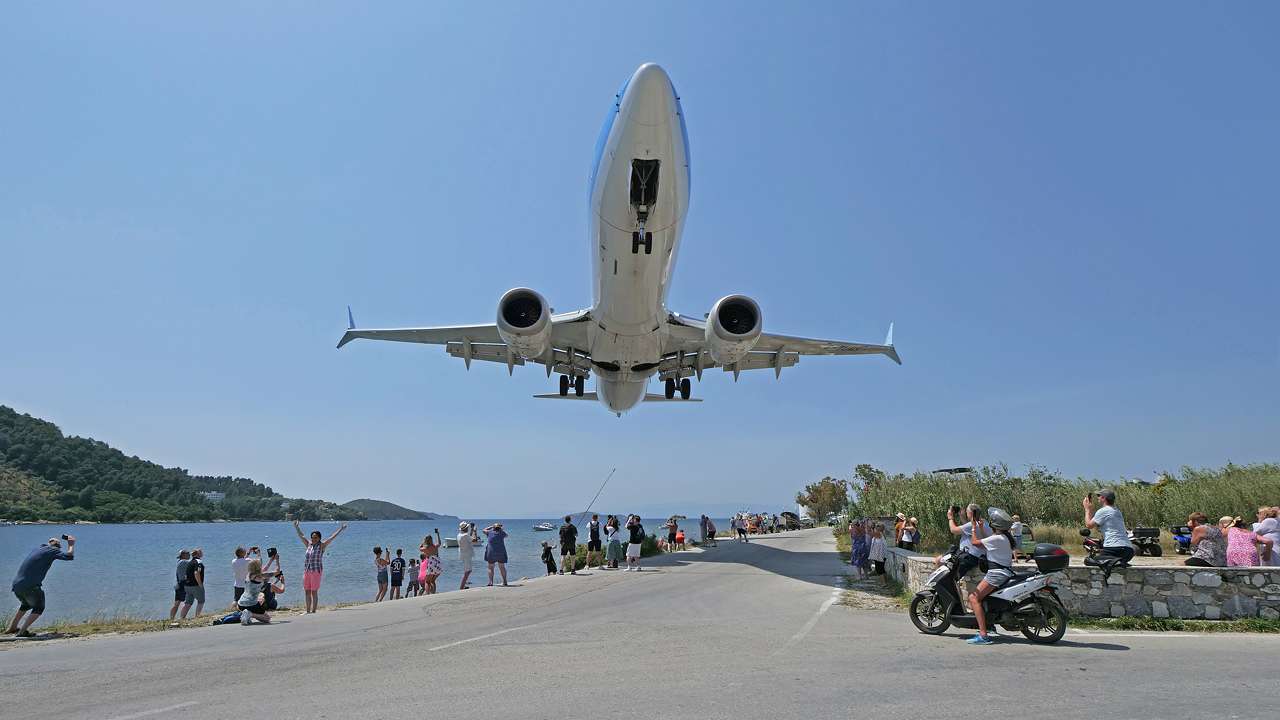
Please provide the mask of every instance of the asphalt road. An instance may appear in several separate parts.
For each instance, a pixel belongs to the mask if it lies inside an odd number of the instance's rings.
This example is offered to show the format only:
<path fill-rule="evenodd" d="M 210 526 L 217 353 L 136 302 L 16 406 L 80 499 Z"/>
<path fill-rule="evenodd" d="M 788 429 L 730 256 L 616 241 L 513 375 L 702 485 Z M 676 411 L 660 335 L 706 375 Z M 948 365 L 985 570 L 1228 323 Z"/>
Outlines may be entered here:
<path fill-rule="evenodd" d="M 1056 646 L 1035 646 L 1021 637 L 1002 637 L 991 647 L 968 646 L 959 632 L 931 638 L 916 632 L 904 614 L 852 609 L 832 602 L 844 571 L 828 531 L 821 528 L 650 559 L 643 573 L 600 571 L 329 611 L 263 625 L 215 627 L 117 637 L 4 644 L 0 654 L 0 718 L 315 718 L 380 717 L 616 718 L 825 717 L 910 718 L 964 715 L 986 717 L 1255 717 L 1274 708 L 1280 636 L 1073 632 Z"/>

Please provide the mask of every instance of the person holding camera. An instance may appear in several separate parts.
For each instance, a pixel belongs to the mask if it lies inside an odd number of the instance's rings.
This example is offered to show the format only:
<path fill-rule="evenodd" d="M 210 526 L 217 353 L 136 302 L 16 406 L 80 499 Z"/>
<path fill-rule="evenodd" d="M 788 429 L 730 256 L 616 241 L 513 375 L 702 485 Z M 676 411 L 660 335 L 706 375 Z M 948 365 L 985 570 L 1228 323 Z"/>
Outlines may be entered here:
<path fill-rule="evenodd" d="M 956 576 L 957 583 L 971 570 L 979 565 L 988 552 L 980 545 L 975 545 L 973 541 L 974 536 L 981 538 L 991 534 L 984 526 L 981 507 L 975 503 L 970 503 L 965 511 L 968 521 L 961 525 L 956 524 L 961 508 L 955 505 L 948 509 L 948 521 L 951 532 L 961 537 L 957 554 Z M 935 566 L 941 566 L 941 555 L 935 558 Z"/>
<path fill-rule="evenodd" d="M 465 521 L 459 523 L 459 534 L 457 535 L 459 556 L 462 566 L 463 574 L 459 590 L 465 590 L 469 581 L 469 577 L 473 569 L 473 563 L 475 551 L 474 546 L 479 540 L 475 524 Z"/>
<path fill-rule="evenodd" d="M 986 572 L 983 579 L 969 596 L 969 602 L 979 627 L 979 633 L 967 641 L 969 644 L 982 645 L 993 644 L 988 636 L 988 625 L 982 602 L 989 594 L 1003 585 L 1015 575 L 1012 569 L 1013 555 L 1013 537 L 1010 531 L 1013 521 L 1003 510 L 992 508 L 988 512 L 989 528 L 994 532 L 984 537 L 976 535 L 972 537 L 973 546 L 986 551 L 988 560 Z"/>
<path fill-rule="evenodd" d="M 233 601 L 237 603 L 244 591 L 250 560 L 247 554 L 252 553 L 258 554 L 258 560 L 262 560 L 258 546 L 251 546 L 247 552 L 242 545 L 235 550 L 235 557 L 231 562 L 234 577 L 233 592 L 234 596 Z"/>
<path fill-rule="evenodd" d="M 435 594 L 437 590 L 436 581 L 442 571 L 442 563 L 439 552 L 443 544 L 439 529 L 434 529 L 435 537 L 434 542 L 430 534 L 425 536 L 422 544 L 419 548 L 423 562 L 420 566 L 420 585 L 427 595 Z"/>
<path fill-rule="evenodd" d="M 42 588 L 43 581 L 54 560 L 74 561 L 74 538 L 62 534 L 62 538 L 68 542 L 68 550 L 64 552 L 58 539 L 53 537 L 46 543 L 31 551 L 21 564 L 12 584 L 12 591 L 19 601 L 20 606 L 6 634 L 14 634 L 25 639 L 34 636 L 28 629 L 45 610 L 45 595 Z M 29 610 L 30 613 L 23 622 L 23 617 Z"/>
<path fill-rule="evenodd" d="M 237 601 L 241 617 L 240 624 L 248 626 L 254 618 L 266 624 L 271 620 L 265 598 L 263 596 L 264 588 L 272 594 L 284 592 L 283 574 L 280 570 L 273 573 L 264 572 L 262 562 L 259 558 L 249 561 L 244 591 Z M 280 579 L 279 585 L 271 585 L 271 581 Z"/>
<path fill-rule="evenodd" d="M 1115 507 L 1116 497 L 1114 491 L 1107 488 L 1094 493 L 1103 505 L 1095 512 L 1090 496 L 1085 496 L 1083 500 L 1086 527 L 1090 529 L 1101 529 L 1103 545 L 1096 558 L 1086 558 L 1085 565 L 1113 565 L 1126 563 L 1134 557 L 1135 551 L 1128 538 L 1128 532 L 1121 512 Z"/>

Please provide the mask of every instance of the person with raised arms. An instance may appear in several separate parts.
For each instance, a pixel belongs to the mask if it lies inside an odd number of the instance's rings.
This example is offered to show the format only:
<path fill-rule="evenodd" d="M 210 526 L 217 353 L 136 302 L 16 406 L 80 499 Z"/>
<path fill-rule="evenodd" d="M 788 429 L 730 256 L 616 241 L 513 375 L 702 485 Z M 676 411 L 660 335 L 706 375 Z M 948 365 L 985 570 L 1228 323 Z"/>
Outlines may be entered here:
<path fill-rule="evenodd" d="M 323 557 L 330 543 L 347 527 L 346 523 L 342 524 L 338 530 L 326 540 L 322 540 L 322 534 L 318 531 L 312 531 L 309 541 L 300 529 L 300 521 L 295 520 L 293 524 L 298 535 L 306 546 L 306 554 L 304 560 L 303 586 L 305 597 L 305 609 L 303 615 L 314 614 L 318 611 L 318 591 L 321 583 L 323 568 Z"/>

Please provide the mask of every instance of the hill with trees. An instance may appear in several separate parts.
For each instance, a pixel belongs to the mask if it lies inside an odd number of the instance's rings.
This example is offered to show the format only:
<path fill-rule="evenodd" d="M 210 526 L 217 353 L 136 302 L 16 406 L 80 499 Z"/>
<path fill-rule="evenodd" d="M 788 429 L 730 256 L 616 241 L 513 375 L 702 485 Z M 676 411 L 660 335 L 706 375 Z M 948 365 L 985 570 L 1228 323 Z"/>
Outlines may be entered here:
<path fill-rule="evenodd" d="M 342 504 L 343 508 L 362 514 L 364 519 L 373 520 L 431 520 L 433 516 L 427 513 L 409 509 L 389 502 L 370 499 L 358 499 Z"/>
<path fill-rule="evenodd" d="M 0 517 L 12 520 L 68 522 L 83 521 L 114 522 L 246 520 L 285 520 L 287 512 L 306 520 L 359 520 L 357 513 L 332 502 L 284 497 L 264 484 L 245 478 L 196 476 L 181 468 L 167 468 L 124 453 L 92 438 L 67 437 L 52 423 L 0 406 Z M 201 494 L 210 492 L 223 493 L 224 498 L 214 501 Z"/>

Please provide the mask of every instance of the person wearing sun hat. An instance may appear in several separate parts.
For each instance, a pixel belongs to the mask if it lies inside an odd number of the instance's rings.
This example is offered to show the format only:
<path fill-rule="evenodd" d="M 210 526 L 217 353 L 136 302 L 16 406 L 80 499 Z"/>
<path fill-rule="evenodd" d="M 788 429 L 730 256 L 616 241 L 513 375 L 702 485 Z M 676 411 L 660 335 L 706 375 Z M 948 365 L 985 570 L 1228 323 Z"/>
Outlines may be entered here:
<path fill-rule="evenodd" d="M 462 563 L 463 575 L 459 590 L 465 590 L 468 583 L 468 579 L 473 569 L 474 545 L 478 538 L 474 524 L 464 521 L 459 524 L 459 532 L 457 536 L 459 556 Z"/>
<path fill-rule="evenodd" d="M 907 518 L 903 513 L 900 512 L 895 515 L 894 529 L 895 541 L 895 547 L 901 548 L 902 546 L 904 530 Z"/>

